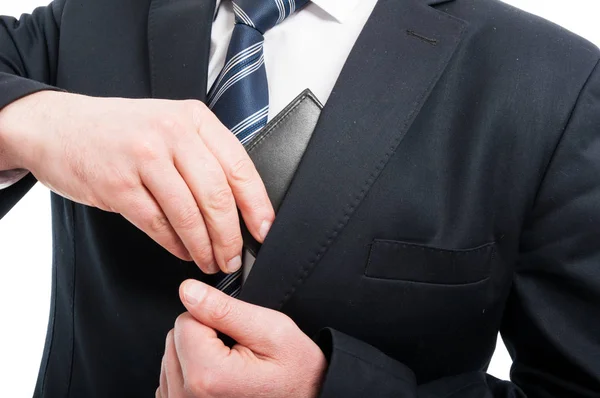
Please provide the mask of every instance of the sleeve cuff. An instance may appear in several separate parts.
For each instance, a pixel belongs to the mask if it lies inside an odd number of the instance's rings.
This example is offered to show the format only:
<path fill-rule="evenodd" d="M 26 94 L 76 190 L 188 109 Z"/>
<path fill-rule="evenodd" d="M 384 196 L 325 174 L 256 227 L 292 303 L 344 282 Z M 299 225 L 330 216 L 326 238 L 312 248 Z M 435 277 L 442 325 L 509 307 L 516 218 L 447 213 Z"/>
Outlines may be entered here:
<path fill-rule="evenodd" d="M 40 82 L 25 78 L 4 73 L 0 73 L 0 110 L 15 101 L 29 95 L 37 92 L 46 90 L 59 91 L 65 91 L 55 87 Z"/>
<path fill-rule="evenodd" d="M 417 388 L 415 375 L 408 367 L 386 355 L 377 349 L 361 341 L 330 328 L 321 330 L 316 340 L 328 360 L 329 366 L 323 381 L 319 398 L 333 398 L 342 397 L 349 398 L 376 397 L 413 398 L 417 396 Z"/>

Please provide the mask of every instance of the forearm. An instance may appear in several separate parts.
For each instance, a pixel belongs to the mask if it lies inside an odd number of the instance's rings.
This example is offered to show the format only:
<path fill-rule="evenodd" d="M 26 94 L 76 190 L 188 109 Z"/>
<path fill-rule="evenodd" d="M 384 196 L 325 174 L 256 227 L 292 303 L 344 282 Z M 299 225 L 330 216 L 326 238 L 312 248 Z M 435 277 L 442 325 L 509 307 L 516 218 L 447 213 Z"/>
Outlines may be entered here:
<path fill-rule="evenodd" d="M 40 156 L 35 154 L 35 146 L 29 133 L 45 128 L 43 125 L 44 115 L 48 114 L 47 110 L 56 99 L 57 92 L 50 91 L 43 91 L 28 95 L 15 101 L 0 110 L 0 191 L 6 190 L 21 181 L 29 174 L 31 161 Z M 8 192 L 1 196 L 4 201 Z"/>
<path fill-rule="evenodd" d="M 58 63 L 58 55 L 60 31 L 60 22 L 66 0 L 56 0 L 46 7 L 39 7 L 30 14 L 23 14 L 18 20 L 9 16 L 0 16 L 0 111 L 15 102 L 33 93 L 46 89 L 55 89 Z"/>
<path fill-rule="evenodd" d="M 61 94 L 51 91 L 42 91 L 27 96 L 15 101 L 1 110 L 0 111 L 0 172 L 13 171 L 11 174 L 19 173 L 15 170 L 29 170 L 30 160 L 40 157 L 35 152 L 35 146 L 31 139 L 31 132 L 43 128 L 40 124 L 44 124 L 44 120 L 51 103 L 55 102 Z M 7 176 L 7 173 L 1 173 Z"/>
<path fill-rule="evenodd" d="M 0 190 L 5 189 L 15 184 L 28 174 L 28 170 L 24 169 L 18 160 L 18 155 L 11 147 L 10 142 L 14 141 L 11 137 L 14 130 L 9 124 L 8 120 L 12 118 L 9 114 L 13 112 L 12 106 L 9 106 L 0 111 Z"/>
<path fill-rule="evenodd" d="M 0 111 L 0 185 L 1 187 L 3 177 L 7 178 L 14 177 L 15 170 L 21 169 L 23 165 L 18 160 L 19 156 L 14 149 L 12 144 L 14 141 L 15 129 L 11 120 L 14 120 L 14 111 L 19 112 L 20 105 L 18 103 L 14 103 L 6 107 Z"/>
<path fill-rule="evenodd" d="M 13 144 L 18 125 L 26 124 L 35 108 L 26 109 L 23 104 L 31 104 L 32 94 L 45 90 L 54 90 L 57 65 L 60 22 L 66 0 L 56 0 L 46 7 L 40 7 L 30 14 L 23 14 L 19 20 L 9 16 L 0 16 L 0 187 L 2 183 L 2 171 L 24 168 L 21 157 L 22 148 L 15 148 Z M 14 177 L 14 172 L 9 174 Z"/>

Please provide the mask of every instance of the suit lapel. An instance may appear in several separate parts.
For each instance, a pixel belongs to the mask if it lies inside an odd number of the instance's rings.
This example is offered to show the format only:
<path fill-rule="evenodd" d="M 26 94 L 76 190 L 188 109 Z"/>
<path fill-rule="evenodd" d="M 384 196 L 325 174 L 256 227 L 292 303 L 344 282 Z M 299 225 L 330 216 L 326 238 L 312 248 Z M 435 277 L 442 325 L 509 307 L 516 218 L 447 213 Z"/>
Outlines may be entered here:
<path fill-rule="evenodd" d="M 215 0 L 152 0 L 149 11 L 148 24 L 148 39 L 152 93 L 153 98 L 176 99 L 193 99 L 204 100 L 206 96 L 207 73 L 209 57 L 211 30 L 215 4 Z"/>
<path fill-rule="evenodd" d="M 345 65 L 322 114 L 312 139 L 275 221 L 241 293 L 241 299 L 270 308 L 280 309 L 311 273 L 342 231 L 404 137 L 417 114 L 444 70 L 462 37 L 466 24 L 427 5 L 444 1 L 438 0 L 380 0 L 357 41 Z"/>

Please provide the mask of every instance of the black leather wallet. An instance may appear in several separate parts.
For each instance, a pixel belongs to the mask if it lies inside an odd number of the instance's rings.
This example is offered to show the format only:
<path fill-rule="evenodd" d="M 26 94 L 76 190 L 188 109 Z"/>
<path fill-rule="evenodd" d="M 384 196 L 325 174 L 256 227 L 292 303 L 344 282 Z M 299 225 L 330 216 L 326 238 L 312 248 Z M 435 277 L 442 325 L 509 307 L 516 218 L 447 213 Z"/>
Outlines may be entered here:
<path fill-rule="evenodd" d="M 307 147 L 317 123 L 323 106 L 310 90 L 306 89 L 273 119 L 254 137 L 244 145 L 250 157 L 254 163 L 265 185 L 269 197 L 276 213 L 279 208 L 285 196 Z M 245 248 L 256 257 L 261 245 L 251 236 L 242 219 L 242 234 Z"/>

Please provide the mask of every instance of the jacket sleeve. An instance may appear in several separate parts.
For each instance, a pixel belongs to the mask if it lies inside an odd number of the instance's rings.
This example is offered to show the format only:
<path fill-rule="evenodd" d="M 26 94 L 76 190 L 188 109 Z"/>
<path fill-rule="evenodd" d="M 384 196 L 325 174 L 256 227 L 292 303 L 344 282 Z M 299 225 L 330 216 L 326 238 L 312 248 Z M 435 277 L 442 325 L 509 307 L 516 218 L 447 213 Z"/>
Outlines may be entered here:
<path fill-rule="evenodd" d="M 561 397 L 579 398 L 600 396 L 600 66 L 596 65 L 581 93 L 544 176 L 533 207 L 522 230 L 520 254 L 501 329 L 501 333 L 513 360 L 510 382 L 497 380 L 481 371 L 459 375 L 417 386 L 413 372 L 398 359 L 393 359 L 365 343 L 331 329 L 322 330 L 317 341 L 330 361 L 321 392 L 321 398 L 347 397 L 460 398 L 503 397 L 538 398 Z"/>
<path fill-rule="evenodd" d="M 66 0 L 56 0 L 47 6 L 38 8 L 31 14 L 23 14 L 19 20 L 5 16 L 0 17 L 0 111 L 6 106 L 23 97 L 42 90 L 56 90 L 55 84 L 58 61 L 60 22 Z M 1 219 L 35 183 L 33 176 L 28 176 L 17 183 L 7 188 L 0 190 L 0 217 Z"/>

